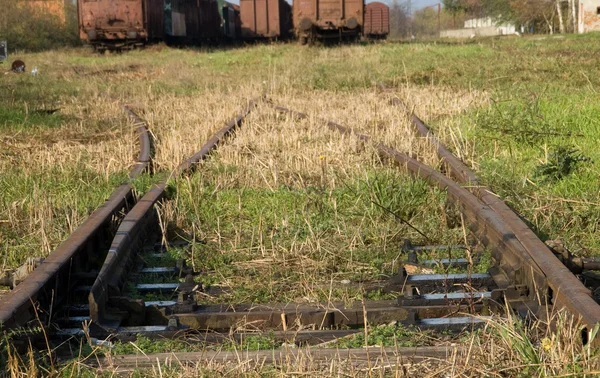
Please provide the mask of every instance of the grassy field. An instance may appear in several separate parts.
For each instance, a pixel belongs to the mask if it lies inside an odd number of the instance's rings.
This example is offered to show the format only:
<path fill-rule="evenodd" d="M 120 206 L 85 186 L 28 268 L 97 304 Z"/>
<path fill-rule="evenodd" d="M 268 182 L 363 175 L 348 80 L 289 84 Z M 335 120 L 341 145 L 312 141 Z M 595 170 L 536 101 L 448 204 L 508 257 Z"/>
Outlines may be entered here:
<path fill-rule="evenodd" d="M 136 136 L 119 105 L 130 104 L 149 124 L 156 141 L 155 169 L 167 173 L 196 151 L 217 130 L 246 106 L 248 100 L 266 94 L 273 102 L 310 114 L 310 119 L 300 120 L 276 112 L 262 102 L 230 142 L 224 145 L 191 176 L 171 181 L 174 197 L 160 212 L 170 231 L 192 238 L 190 249 L 170 251 L 189 260 L 209 289 L 205 303 L 230 302 L 244 303 L 342 301 L 385 298 L 386 293 L 365 293 L 360 286 L 338 287 L 341 281 L 362 282 L 388 278 L 397 266 L 403 239 L 410 238 L 414 243 L 455 244 L 464 242 L 463 230 L 445 227 L 445 193 L 432 188 L 383 162 L 371 146 L 327 130 L 320 119 L 335 120 L 437 167 L 435 152 L 412 134 L 407 117 L 387 102 L 392 94 L 401 97 L 496 192 L 525 217 L 544 240 L 562 238 L 566 246 L 581 256 L 600 255 L 597 227 L 600 221 L 599 133 L 600 106 L 597 102 L 600 74 L 596 59 L 600 36 L 591 35 L 554 38 L 538 37 L 473 40 L 463 43 L 390 43 L 333 47 L 301 48 L 293 44 L 260 45 L 222 50 L 172 49 L 162 45 L 125 54 L 98 56 L 83 48 L 13 56 L 40 70 L 38 76 L 9 74 L 0 76 L 0 145 L 0 246 L 4 268 L 20 266 L 28 256 L 46 256 L 125 179 L 137 153 Z M 428 374 L 535 376 L 578 374 L 598 368 L 593 352 L 578 346 L 573 337 L 578 327 L 532 335 L 533 343 L 526 340 L 532 330 L 517 322 L 498 322 L 477 333 L 460 335 L 458 341 L 472 345 L 473 352 L 467 359 L 423 367 Z M 372 330 L 373 344 L 388 343 L 401 336 L 420 345 L 429 337 L 396 327 Z M 203 370 L 178 369 L 173 376 L 227 373 L 220 367 Z M 236 371 L 258 375 L 294 374 L 295 365 L 280 370 Z M 138 339 L 141 351 L 173 350 L 187 346 L 152 346 Z M 237 348 L 274 347 L 269 337 Z M 143 178 L 134 184 L 143 192 L 153 179 Z M 382 95 L 375 86 L 384 82 L 392 91 Z M 339 375 L 348 372 L 338 365 L 326 374 Z M 364 340 L 353 340 L 339 346 L 364 345 Z M 399 368 L 397 375 L 414 374 L 416 370 Z M 127 346 L 119 346 L 113 353 L 128 351 Z M 486 269 L 485 258 L 477 269 Z"/>

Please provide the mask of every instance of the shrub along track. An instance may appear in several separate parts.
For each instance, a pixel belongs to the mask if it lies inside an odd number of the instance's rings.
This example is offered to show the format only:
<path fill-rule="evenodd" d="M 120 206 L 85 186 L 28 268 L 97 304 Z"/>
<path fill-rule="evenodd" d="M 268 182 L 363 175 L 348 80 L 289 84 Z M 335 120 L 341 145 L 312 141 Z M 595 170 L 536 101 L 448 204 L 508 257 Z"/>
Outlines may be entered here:
<path fill-rule="evenodd" d="M 239 361 L 280 364 L 284 361 L 349 359 L 356 363 L 370 365 L 374 361 L 392 364 L 432 357 L 444 358 L 467 352 L 459 346 L 407 348 L 376 348 L 339 350 L 330 348 L 295 350 L 289 348 L 292 344 L 313 345 L 359 332 L 358 327 L 395 322 L 424 328 L 461 329 L 483 323 L 490 312 L 500 312 L 507 306 L 522 313 L 545 313 L 549 307 L 565 307 L 591 330 L 600 320 L 600 306 L 593 301 L 588 290 L 508 207 L 485 187 L 479 186 L 475 174 L 436 140 L 421 120 L 412 114 L 412 121 L 418 131 L 436 145 L 450 175 L 467 186 L 469 190 L 449 177 L 415 159 L 331 121 L 322 121 L 330 129 L 357 137 L 364 143 L 373 143 L 385 159 L 448 193 L 449 200 L 459 209 L 464 227 L 492 253 L 494 265 L 488 272 L 472 273 L 467 259 L 448 259 L 421 261 L 423 265 L 463 266 L 468 273 L 409 275 L 402 265 L 388 281 L 377 283 L 388 292 L 403 292 L 396 300 L 366 301 L 348 307 L 343 303 L 246 305 L 242 304 L 198 305 L 202 285 L 194 279 L 196 274 L 182 262 L 169 261 L 161 251 L 160 224 L 156 206 L 165 199 L 166 179 L 143 196 L 122 220 L 109 249 L 99 249 L 90 242 L 77 244 L 87 247 L 85 256 L 105 257 L 100 269 L 72 269 L 81 265 L 78 253 L 85 248 L 72 249 L 50 268 L 38 269 L 11 294 L 12 301 L 3 301 L 0 314 L 6 330 L 29 324 L 38 317 L 52 336 L 70 336 L 83 333 L 100 338 L 112 335 L 125 341 L 140 334 L 150 337 L 176 337 L 193 329 L 203 342 L 218 342 L 229 338 L 241 339 L 253 333 L 228 333 L 240 324 L 251 324 L 255 330 L 266 331 L 284 343 L 282 349 L 273 351 L 209 352 L 106 357 L 99 365 L 126 368 L 154 365 L 158 362 L 186 363 Z M 252 100 L 246 109 L 212 137 L 200 151 L 177 168 L 175 175 L 187 173 L 243 121 L 257 103 Z M 412 264 L 418 263 L 418 251 L 430 249 L 465 250 L 468 246 L 413 246 L 407 241 L 403 249 Z M 64 289 L 57 291 L 58 281 L 44 278 L 58 273 L 73 295 L 65 295 Z M 90 240 L 95 233 L 78 229 L 71 238 Z M 277 110 L 298 118 L 308 118 L 305 114 L 274 105 Z M 148 283 L 143 277 L 156 277 L 160 283 Z M 143 293 L 153 293 L 155 300 L 144 300 Z M 54 269 L 54 273 L 44 273 L 45 269 Z M 393 99 L 395 105 L 402 105 L 398 99 Z"/>

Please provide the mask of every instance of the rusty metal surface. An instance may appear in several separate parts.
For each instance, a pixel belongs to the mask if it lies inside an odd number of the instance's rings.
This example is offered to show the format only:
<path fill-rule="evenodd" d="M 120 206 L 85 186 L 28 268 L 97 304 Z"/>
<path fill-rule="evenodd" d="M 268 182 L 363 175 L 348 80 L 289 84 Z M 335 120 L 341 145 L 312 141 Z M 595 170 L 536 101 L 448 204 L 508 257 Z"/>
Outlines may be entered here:
<path fill-rule="evenodd" d="M 127 318 L 130 314 L 123 310 L 119 311 L 119 304 L 111 305 L 111 297 L 119 297 L 130 271 L 132 261 L 144 240 L 144 235 L 150 232 L 152 228 L 157 228 L 155 205 L 162 200 L 166 186 L 166 180 L 154 187 L 140 199 L 125 217 L 121 223 L 98 275 L 93 284 L 88 297 L 90 312 L 90 317 L 95 324 L 106 330 L 116 330 L 123 319 Z M 256 107 L 256 101 L 250 101 L 248 107 L 213 135 L 204 145 L 200 151 L 182 163 L 175 171 L 176 176 L 193 171 L 197 163 L 206 158 L 211 151 L 218 145 L 220 141 L 240 126 L 247 115 Z"/>
<path fill-rule="evenodd" d="M 62 243 L 45 259 L 43 263 L 29 275 L 12 291 L 7 295 L 0 298 L 0 323 L 4 330 L 25 325 L 37 319 L 47 320 L 51 318 L 53 309 L 59 306 L 62 300 L 68 296 L 75 282 L 71 279 L 71 275 L 74 271 L 91 266 L 107 237 L 111 237 L 109 227 L 116 215 L 127 207 L 129 203 L 133 201 L 132 187 L 128 184 L 123 184 L 116 189 L 103 205 L 98 208 Z M 145 134 L 140 147 L 141 151 L 149 150 L 149 138 L 147 130 L 143 127 L 138 127 L 138 133 Z M 43 309 L 37 312 L 38 304 Z"/>
<path fill-rule="evenodd" d="M 78 0 L 79 32 L 81 40 L 90 42 L 124 40 L 140 40 L 145 41 L 148 36 L 145 23 L 144 9 L 146 0 Z"/>
<path fill-rule="evenodd" d="M 296 34 L 300 37 L 329 32 L 332 37 L 337 37 L 339 33 L 360 34 L 364 23 L 364 0 L 298 0 L 294 2 L 293 11 L 293 19 L 296 30 Z"/>
<path fill-rule="evenodd" d="M 243 38 L 266 38 L 287 37 L 291 28 L 291 6 L 284 0 L 240 0 L 241 34 Z"/>
<path fill-rule="evenodd" d="M 122 184 L 103 205 L 97 209 L 62 243 L 46 258 L 44 262 L 27 277 L 16 289 L 0 299 L 0 319 L 3 329 L 8 329 L 24 325 L 37 318 L 36 309 L 38 303 L 45 308 L 50 308 L 50 304 L 60 305 L 60 299 L 67 297 L 71 289 L 70 278 L 74 265 L 87 265 L 94 256 L 90 256 L 86 253 L 90 245 L 101 245 L 99 239 L 106 237 L 105 230 L 115 214 L 125 207 L 132 197 L 131 187 L 127 184 Z M 49 312 L 38 315 L 43 319 L 50 316 Z"/>
<path fill-rule="evenodd" d="M 162 353 L 142 355 L 122 355 L 112 356 L 89 362 L 92 366 L 125 372 L 130 370 L 158 365 L 179 367 L 183 365 L 193 365 L 212 363 L 228 363 L 243 364 L 253 366 L 276 365 L 293 366 L 297 364 L 308 364 L 312 367 L 319 362 L 342 361 L 349 366 L 371 368 L 382 365 L 389 366 L 432 359 L 438 360 L 442 359 L 457 358 L 465 354 L 469 351 L 462 346 L 451 346 L 419 347 L 375 347 L 351 349 L 326 348 L 310 349 L 302 349 L 284 348 L 279 350 L 257 351 L 214 351 L 175 353 Z"/>
<path fill-rule="evenodd" d="M 148 133 L 149 128 L 145 120 L 141 118 L 128 106 L 124 104 L 123 109 L 134 124 L 139 138 L 139 144 L 140 148 L 138 157 L 134 167 L 131 170 L 129 175 L 130 179 L 134 179 L 145 171 L 150 168 L 153 147 L 149 132 Z"/>
<path fill-rule="evenodd" d="M 154 205 L 158 203 L 163 197 L 166 184 L 162 183 L 154 187 L 139 200 L 134 207 L 130 210 L 121 223 L 109 249 L 107 256 L 91 289 L 88 297 L 91 320 L 98 325 L 109 327 L 114 323 L 118 325 L 121 319 L 105 307 L 110 296 L 120 296 L 122 287 L 127 277 L 128 268 L 134 255 L 133 250 L 141 247 L 140 243 L 149 224 L 155 222 Z"/>
<path fill-rule="evenodd" d="M 419 133 L 437 147 L 438 153 L 446 163 L 453 177 L 467 184 L 478 197 L 502 218 L 522 247 L 523 253 L 530 258 L 510 262 L 516 266 L 507 266 L 506 270 L 516 270 L 520 268 L 521 274 L 536 276 L 531 280 L 527 280 L 533 294 L 547 285 L 551 290 L 549 304 L 564 306 L 573 314 L 580 317 L 583 322 L 590 327 L 594 327 L 600 320 L 600 305 L 594 301 L 590 292 L 549 249 L 513 210 L 487 187 L 480 185 L 477 177 L 473 171 L 451 153 L 432 133 L 425 123 L 406 107 L 398 98 L 394 98 L 393 102 L 404 109 L 412 118 L 412 122 Z M 531 274 L 535 271 L 541 272 L 542 276 Z M 502 257 L 499 261 L 503 261 Z"/>
<path fill-rule="evenodd" d="M 364 29 L 363 34 L 366 36 L 386 36 L 389 32 L 389 8 L 386 4 L 379 2 L 372 2 L 365 5 L 364 24 Z"/>

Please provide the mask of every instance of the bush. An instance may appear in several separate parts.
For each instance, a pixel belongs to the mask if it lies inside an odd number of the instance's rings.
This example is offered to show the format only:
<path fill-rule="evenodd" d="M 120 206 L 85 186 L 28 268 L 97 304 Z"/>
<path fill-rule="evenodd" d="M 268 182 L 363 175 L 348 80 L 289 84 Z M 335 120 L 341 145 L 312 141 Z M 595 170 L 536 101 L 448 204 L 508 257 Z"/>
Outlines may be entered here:
<path fill-rule="evenodd" d="M 10 51 L 38 51 L 76 45 L 80 43 L 78 35 L 77 9 L 75 5 L 69 2 L 65 4 L 65 17 L 64 22 L 59 16 L 45 10 L 41 10 L 33 4 L 22 1 L 13 1 L 4 3 L 0 15 L 0 40 L 6 40 Z"/>

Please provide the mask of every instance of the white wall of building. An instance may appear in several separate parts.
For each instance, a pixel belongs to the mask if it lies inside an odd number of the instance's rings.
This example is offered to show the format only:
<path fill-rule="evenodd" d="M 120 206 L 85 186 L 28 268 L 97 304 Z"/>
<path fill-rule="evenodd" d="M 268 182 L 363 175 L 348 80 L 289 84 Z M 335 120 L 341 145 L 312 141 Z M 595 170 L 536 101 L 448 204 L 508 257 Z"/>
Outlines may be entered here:
<path fill-rule="evenodd" d="M 578 30 L 579 33 L 583 33 L 593 31 L 600 31 L 600 0 L 579 0 Z"/>

